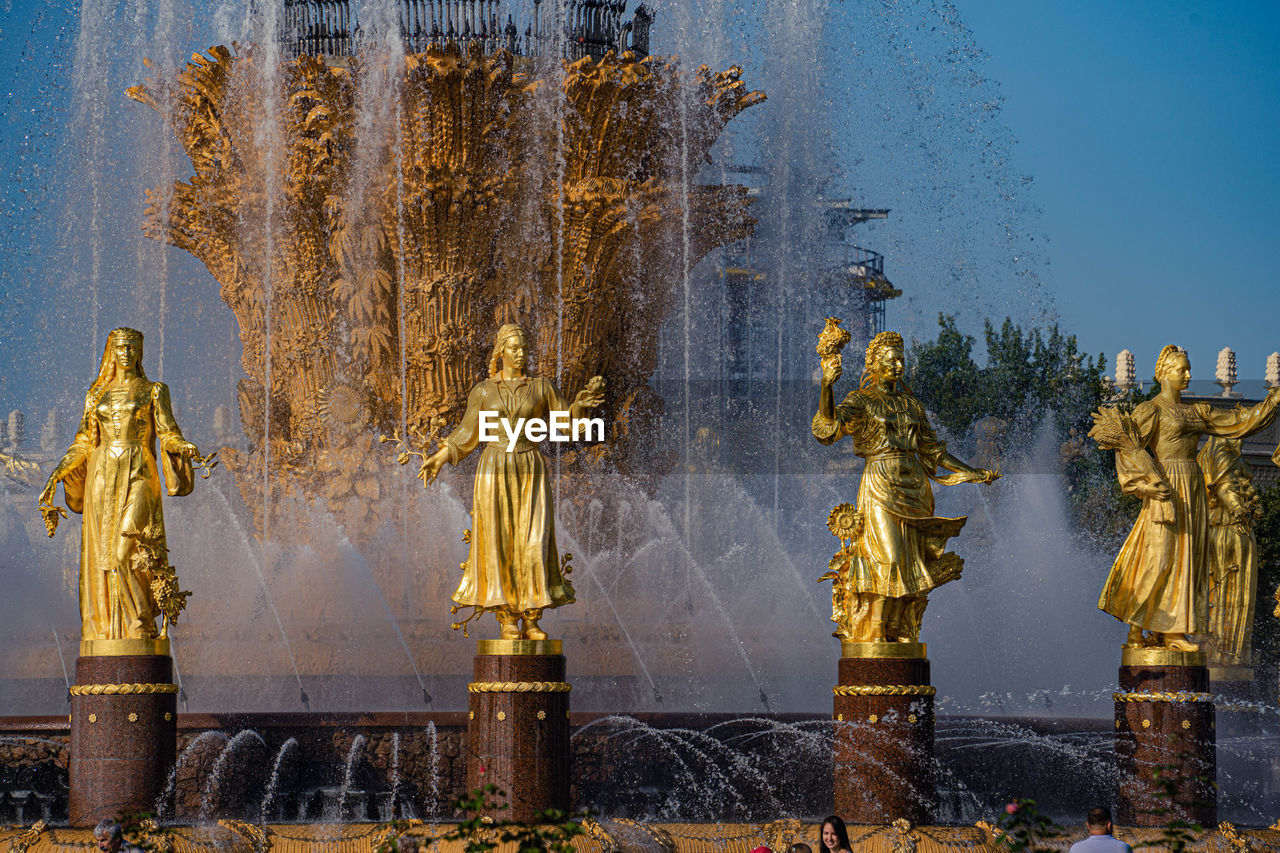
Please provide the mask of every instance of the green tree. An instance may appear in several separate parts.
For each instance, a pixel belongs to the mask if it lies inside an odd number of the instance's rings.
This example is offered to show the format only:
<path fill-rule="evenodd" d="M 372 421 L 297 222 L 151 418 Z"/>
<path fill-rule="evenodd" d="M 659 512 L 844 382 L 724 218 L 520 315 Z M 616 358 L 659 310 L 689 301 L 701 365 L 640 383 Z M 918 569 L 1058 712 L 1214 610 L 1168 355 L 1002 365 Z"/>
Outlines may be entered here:
<path fill-rule="evenodd" d="M 975 340 L 973 336 L 962 334 L 956 326 L 954 317 L 940 314 L 938 319 L 940 330 L 936 340 L 926 342 L 912 341 L 908 359 L 909 385 L 946 431 L 953 435 L 964 435 L 982 415 L 986 402 L 982 396 L 979 369 L 972 356 Z"/>
<path fill-rule="evenodd" d="M 934 341 L 913 341 L 910 349 L 908 382 L 942 428 L 955 437 L 965 436 L 979 419 L 998 418 L 1006 434 L 1027 433 L 1052 415 L 1074 518 L 1091 531 L 1112 537 L 1128 520 L 1132 507 L 1119 501 L 1109 454 L 1100 453 L 1086 437 L 1091 424 L 1090 414 L 1111 394 L 1104 375 L 1104 355 L 1092 358 L 1081 352 L 1075 336 L 1063 333 L 1057 325 L 1026 330 L 1007 317 L 998 327 L 989 319 L 984 322 L 983 336 L 987 355 L 986 365 L 979 367 L 973 356 L 975 338 L 960 331 L 953 316 L 939 315 L 939 334 Z"/>
<path fill-rule="evenodd" d="M 1254 636 L 1255 665 L 1259 671 L 1275 678 L 1274 665 L 1280 658 L 1280 620 L 1273 615 L 1278 605 L 1274 595 L 1280 584 L 1280 482 L 1259 493 L 1262 515 L 1254 529 L 1258 545 L 1258 568 L 1259 574 L 1256 595 L 1255 625 Z M 1271 680 L 1267 689 L 1272 696 L 1276 689 L 1276 680 Z"/>

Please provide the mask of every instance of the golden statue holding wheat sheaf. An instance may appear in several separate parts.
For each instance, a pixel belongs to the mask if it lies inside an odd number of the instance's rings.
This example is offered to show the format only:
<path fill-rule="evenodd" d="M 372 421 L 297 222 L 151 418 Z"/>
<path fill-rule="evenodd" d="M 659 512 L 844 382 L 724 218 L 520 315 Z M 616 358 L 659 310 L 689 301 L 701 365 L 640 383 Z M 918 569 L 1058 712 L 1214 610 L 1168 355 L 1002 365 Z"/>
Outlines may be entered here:
<path fill-rule="evenodd" d="M 1280 389 L 1272 389 L 1264 400 L 1251 408 L 1216 409 L 1205 403 L 1185 404 L 1180 397 L 1190 381 L 1190 361 L 1182 348 L 1171 345 L 1160 351 L 1154 375 L 1162 389 L 1157 396 L 1127 411 L 1118 407 L 1104 407 L 1094 414 L 1095 425 L 1089 433 L 1102 449 L 1115 451 L 1117 475 L 1122 492 L 1143 498 L 1142 510 L 1114 562 L 1097 606 L 1130 626 L 1125 648 L 1159 647 L 1190 653 L 1201 648 L 1196 636 L 1209 634 L 1210 542 L 1210 509 L 1205 477 L 1196 455 L 1202 435 L 1242 438 L 1267 427 L 1274 419 L 1280 402 Z"/>

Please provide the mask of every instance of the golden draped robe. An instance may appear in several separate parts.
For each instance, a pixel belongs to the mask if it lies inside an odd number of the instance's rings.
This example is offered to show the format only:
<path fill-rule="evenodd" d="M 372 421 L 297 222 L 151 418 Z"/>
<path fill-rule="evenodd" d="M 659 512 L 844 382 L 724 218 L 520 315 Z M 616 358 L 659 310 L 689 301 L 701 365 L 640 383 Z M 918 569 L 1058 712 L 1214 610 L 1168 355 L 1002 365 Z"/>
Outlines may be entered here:
<path fill-rule="evenodd" d="M 1163 477 L 1174 493 L 1167 501 L 1144 497 L 1141 512 L 1115 561 L 1100 596 L 1098 608 L 1133 626 L 1159 633 L 1205 634 L 1208 630 L 1209 552 L 1209 514 L 1206 484 L 1195 455 L 1202 434 L 1241 438 L 1265 428 L 1274 420 L 1280 396 L 1274 393 L 1252 408 L 1216 409 L 1205 403 L 1170 405 L 1156 398 L 1137 405 L 1132 414 L 1144 451 L 1154 459 L 1156 474 Z M 1149 459 L 1135 458 L 1135 452 L 1116 451 L 1116 469 L 1122 492 L 1139 495 L 1139 489 L 1149 486 L 1153 470 Z"/>
<path fill-rule="evenodd" d="M 1256 504 L 1249 467 L 1240 456 L 1240 441 L 1212 436 L 1196 456 L 1207 485 L 1209 512 L 1209 561 L 1208 632 L 1212 640 L 1210 665 L 1250 666 L 1252 662 L 1252 640 L 1258 571 L 1258 548 L 1252 525 L 1252 513 Z"/>
<path fill-rule="evenodd" d="M 852 391 L 835 409 L 832 419 L 816 413 L 810 426 L 815 439 L 828 445 L 847 435 L 853 439 L 856 453 L 866 460 L 856 502 L 863 521 L 846 564 L 839 570 L 833 602 L 833 620 L 844 627 L 849 618 L 848 603 L 854 594 L 870 593 L 891 598 L 923 596 L 936 587 L 960 576 L 964 560 L 945 550 L 947 540 L 960 532 L 968 518 L 935 517 L 930 478 L 948 485 L 978 478 L 969 474 L 938 476 L 937 471 L 949 454 L 928 421 L 923 404 L 909 391 L 887 393 L 876 386 Z"/>
<path fill-rule="evenodd" d="M 487 610 L 508 610 L 515 614 L 570 604 L 576 599 L 573 587 L 563 575 L 555 537 L 553 495 L 545 461 L 537 446 L 521 435 L 511 453 L 507 451 L 508 437 L 501 426 L 497 427 L 497 440 L 484 442 L 475 478 L 470 549 L 460 584 L 452 598 L 455 604 Z M 549 380 L 539 377 L 526 377 L 508 382 L 495 378 L 485 379 L 472 388 L 461 424 L 442 442 L 453 465 L 474 451 L 481 442 L 480 412 L 493 411 L 515 428 L 518 419 L 537 417 L 549 422 L 552 411 L 568 411 L 570 406 Z"/>
<path fill-rule="evenodd" d="M 172 413 L 168 389 L 163 383 L 139 379 L 124 387 L 106 388 L 86 400 L 84 413 L 73 443 L 57 467 L 54 477 L 63 483 L 67 508 L 83 514 L 79 595 L 83 640 L 146 639 L 157 637 L 156 618 L 161 614 L 151 588 L 151 566 L 145 551 L 138 548 L 139 541 L 163 550 L 166 544 L 155 443 L 158 438 L 168 494 L 178 496 L 189 494 L 194 486 L 192 462 L 176 451 L 184 439 Z"/>

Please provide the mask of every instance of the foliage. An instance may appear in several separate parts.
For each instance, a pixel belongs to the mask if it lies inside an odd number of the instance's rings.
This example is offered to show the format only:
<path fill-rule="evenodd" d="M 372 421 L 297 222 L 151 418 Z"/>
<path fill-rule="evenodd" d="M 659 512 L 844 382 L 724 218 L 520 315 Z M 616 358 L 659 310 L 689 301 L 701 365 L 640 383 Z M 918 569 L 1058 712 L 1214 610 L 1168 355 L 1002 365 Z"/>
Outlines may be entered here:
<path fill-rule="evenodd" d="M 1153 814 L 1168 816 L 1169 820 L 1162 826 L 1160 835 L 1148 842 L 1138 845 L 1134 849 L 1143 849 L 1150 848 L 1171 853 L 1182 853 L 1195 842 L 1203 827 L 1177 816 L 1177 812 L 1174 807 L 1178 791 L 1178 764 L 1156 766 L 1152 772 L 1152 780 L 1158 790 L 1154 796 L 1161 801 L 1160 807 L 1154 810 Z M 1213 784 L 1210 779 L 1200 778 L 1202 784 Z"/>
<path fill-rule="evenodd" d="M 172 829 L 159 826 L 155 815 L 150 813 L 134 813 L 122 812 L 117 814 L 116 821 L 121 827 L 125 844 L 122 849 L 126 851 L 131 848 L 143 850 L 147 853 L 172 853 L 174 846 Z"/>
<path fill-rule="evenodd" d="M 913 341 L 910 350 L 908 384 L 940 424 L 952 437 L 964 437 L 983 418 L 995 418 L 998 431 L 1008 434 L 1032 430 L 1052 415 L 1060 448 L 1060 460 L 1076 521 L 1094 532 L 1111 535 L 1131 522 L 1134 507 L 1120 502 L 1109 455 L 1097 450 L 1087 436 L 1091 423 L 1090 414 L 1113 394 L 1104 376 L 1105 357 L 1091 358 L 1080 351 L 1075 335 L 1064 334 L 1055 323 L 1046 330 L 1035 328 L 1026 331 L 1007 317 L 998 329 L 989 319 L 983 322 L 987 364 L 980 368 L 972 355 L 976 339 L 959 331 L 954 316 L 939 315 L 939 333 L 935 341 Z"/>
<path fill-rule="evenodd" d="M 964 335 L 957 329 L 954 317 L 939 314 L 940 331 L 935 342 L 912 341 L 908 361 L 908 385 L 933 415 L 939 425 L 952 435 L 964 435 L 984 413 L 985 403 L 979 369 L 972 356 L 975 339 L 970 335 Z"/>
<path fill-rule="evenodd" d="M 1259 492 L 1261 517 L 1256 523 L 1254 530 L 1258 546 L 1258 579 L 1256 591 L 1256 611 L 1254 637 L 1255 663 L 1260 664 L 1274 662 L 1280 658 L 1280 619 L 1272 617 L 1278 603 L 1273 596 L 1280 583 L 1280 482 Z"/>
<path fill-rule="evenodd" d="M 1025 331 L 1007 317 L 998 330 L 989 319 L 984 321 L 984 337 L 988 364 L 979 368 L 973 357 L 974 337 L 960 332 L 953 316 L 939 315 L 939 334 L 935 341 L 912 341 L 909 363 L 909 385 L 945 429 L 954 436 L 964 435 L 980 418 L 994 416 L 1014 426 L 1021 421 L 1040 422 L 1049 410 L 1059 418 L 1059 430 L 1082 429 L 1087 432 L 1090 412 L 1104 400 L 1108 390 L 1103 375 L 1105 361 L 1101 354 L 1094 361 L 1080 351 L 1075 335 L 1064 335 L 1055 323 L 1045 331 L 1035 328 Z"/>
<path fill-rule="evenodd" d="M 462 842 L 466 853 L 488 853 L 501 845 L 514 844 L 518 853 L 572 853 L 573 847 L 572 839 L 585 833 L 581 820 L 556 809 L 536 813 L 532 821 L 496 820 L 487 815 L 492 811 L 506 809 L 505 794 L 493 784 L 486 784 L 465 794 L 454 803 L 455 808 L 467 817 L 441 839 L 447 842 Z M 399 835 L 403 832 L 400 824 L 392 823 L 391 828 L 396 831 L 378 848 L 378 853 L 390 853 L 401 850 Z"/>
<path fill-rule="evenodd" d="M 1035 801 L 1030 799 L 1016 799 L 1006 806 L 1006 813 L 999 820 L 997 825 L 999 832 L 996 837 L 996 843 L 1004 849 L 1012 851 L 1028 851 L 1028 853 L 1053 853 L 1058 847 L 1043 846 L 1040 842 L 1059 839 L 1065 836 L 1065 830 L 1039 811 Z"/>

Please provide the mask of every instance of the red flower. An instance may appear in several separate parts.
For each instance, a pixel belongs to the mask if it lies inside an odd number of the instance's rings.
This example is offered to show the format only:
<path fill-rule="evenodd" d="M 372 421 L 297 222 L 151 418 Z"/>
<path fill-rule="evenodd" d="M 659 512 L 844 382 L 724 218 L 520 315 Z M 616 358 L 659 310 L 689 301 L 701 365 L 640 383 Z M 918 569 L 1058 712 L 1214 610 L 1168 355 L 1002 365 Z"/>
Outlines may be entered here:
<path fill-rule="evenodd" d="M 1007 814 L 1012 815 L 1018 811 L 1019 807 L 1018 803 L 1010 803 L 1006 805 L 1005 810 Z"/>

